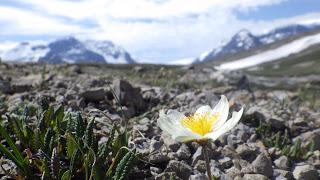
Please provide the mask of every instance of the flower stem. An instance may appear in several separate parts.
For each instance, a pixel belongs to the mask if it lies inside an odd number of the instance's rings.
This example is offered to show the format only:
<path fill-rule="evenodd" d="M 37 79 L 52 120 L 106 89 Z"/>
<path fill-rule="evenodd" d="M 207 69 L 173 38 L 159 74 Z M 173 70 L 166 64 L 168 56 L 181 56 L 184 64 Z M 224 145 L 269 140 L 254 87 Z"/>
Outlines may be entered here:
<path fill-rule="evenodd" d="M 202 146 L 203 148 L 204 154 L 204 158 L 206 162 L 206 166 L 208 178 L 210 180 L 212 180 L 211 170 L 210 165 L 210 160 L 208 154 L 208 149 L 206 145 Z"/>

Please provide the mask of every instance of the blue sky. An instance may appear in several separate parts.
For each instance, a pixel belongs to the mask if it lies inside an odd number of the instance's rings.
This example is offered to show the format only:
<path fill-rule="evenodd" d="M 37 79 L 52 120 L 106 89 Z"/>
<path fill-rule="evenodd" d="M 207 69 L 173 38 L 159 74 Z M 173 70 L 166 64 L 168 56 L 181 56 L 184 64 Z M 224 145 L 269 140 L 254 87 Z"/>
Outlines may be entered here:
<path fill-rule="evenodd" d="M 102 0 L 0 0 L 0 50 L 14 46 L 17 42 L 24 41 L 46 42 L 60 37 L 72 35 L 82 39 L 110 40 L 122 46 L 140 61 L 155 63 L 159 62 L 163 63 L 186 62 L 213 48 L 226 41 L 239 30 L 245 28 L 257 34 L 264 33 L 273 28 L 294 23 L 307 23 L 320 21 L 320 0 L 230 0 L 226 1 L 214 0 Z"/>

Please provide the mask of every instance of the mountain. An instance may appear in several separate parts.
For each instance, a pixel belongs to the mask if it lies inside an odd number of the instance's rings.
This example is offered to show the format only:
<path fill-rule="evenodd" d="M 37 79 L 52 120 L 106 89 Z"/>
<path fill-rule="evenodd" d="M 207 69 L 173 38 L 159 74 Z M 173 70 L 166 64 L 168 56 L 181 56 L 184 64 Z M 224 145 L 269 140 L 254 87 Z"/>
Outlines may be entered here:
<path fill-rule="evenodd" d="M 114 44 L 110 41 L 106 41 L 88 40 L 82 41 L 77 39 L 73 37 L 67 37 L 52 41 L 47 44 L 37 44 L 37 45 L 27 42 L 21 43 L 15 47 L 6 51 L 1 52 L 0 56 L 4 61 L 27 62 L 43 62 L 56 64 L 57 63 L 117 63 L 121 64 L 126 63 L 130 64 L 135 62 L 131 55 L 121 47 Z"/>
<path fill-rule="evenodd" d="M 25 62 L 37 62 L 40 58 L 41 57 L 45 55 L 49 50 L 46 46 L 39 45 L 35 45 L 31 44 L 28 42 L 22 42 L 15 47 L 7 51 L 2 51 L 0 55 L 0 57 L 4 60 L 14 61 Z"/>
<path fill-rule="evenodd" d="M 217 69 L 224 70 L 234 70 L 247 68 L 266 63 L 289 57 L 293 57 L 298 55 L 302 52 L 317 45 L 320 45 L 320 33 L 304 36 L 302 37 L 289 42 L 285 43 L 278 47 L 273 49 L 269 49 L 261 52 L 257 54 L 253 54 L 243 58 L 232 60 L 233 61 L 223 63 L 218 66 L 216 66 Z M 318 49 L 317 47 L 316 51 L 320 51 L 319 47 Z M 318 61 L 319 56 L 316 60 Z M 305 59 L 306 61 L 309 59 Z"/>
<path fill-rule="evenodd" d="M 277 28 L 265 34 L 259 35 L 254 35 L 248 30 L 242 30 L 237 33 L 233 36 L 229 42 L 221 46 L 203 54 L 198 58 L 193 63 L 197 63 L 215 60 L 226 56 L 253 49 L 263 45 L 274 43 L 285 39 L 291 37 L 304 33 L 310 32 L 315 30 L 320 29 L 320 24 L 303 25 L 295 24 L 296 25 L 291 25 L 283 27 Z"/>
<path fill-rule="evenodd" d="M 88 40 L 84 42 L 84 43 L 87 49 L 88 49 L 101 55 L 106 59 L 108 63 L 119 63 L 126 64 L 124 63 L 129 63 L 131 64 L 136 62 L 134 60 L 129 53 L 125 51 L 122 47 L 116 45 L 110 41 L 100 41 Z"/>

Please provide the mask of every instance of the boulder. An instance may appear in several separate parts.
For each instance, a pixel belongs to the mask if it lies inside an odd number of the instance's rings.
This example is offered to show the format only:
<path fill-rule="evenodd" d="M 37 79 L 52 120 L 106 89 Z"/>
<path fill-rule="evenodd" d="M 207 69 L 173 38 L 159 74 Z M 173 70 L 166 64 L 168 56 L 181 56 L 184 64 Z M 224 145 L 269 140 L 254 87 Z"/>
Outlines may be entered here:
<path fill-rule="evenodd" d="M 306 164 L 298 164 L 294 167 L 293 171 L 293 175 L 295 179 L 300 180 L 318 180 L 319 178 L 319 173 L 312 165 Z"/>
<path fill-rule="evenodd" d="M 90 102 L 99 102 L 105 100 L 105 96 L 106 94 L 104 89 L 102 88 L 93 88 L 95 89 L 90 89 L 86 90 L 80 94 L 81 97 L 85 99 L 85 101 Z"/>
<path fill-rule="evenodd" d="M 114 92 L 117 97 L 119 100 L 121 105 L 135 108 L 136 112 L 141 112 L 145 111 L 146 105 L 146 104 L 140 92 L 140 88 L 136 88 L 134 87 L 128 82 L 124 80 L 115 80 L 113 83 L 114 88 Z"/>
<path fill-rule="evenodd" d="M 264 175 L 268 177 L 272 177 L 273 172 L 272 163 L 269 157 L 268 157 L 263 153 L 262 153 L 254 160 L 252 164 L 256 173 Z"/>

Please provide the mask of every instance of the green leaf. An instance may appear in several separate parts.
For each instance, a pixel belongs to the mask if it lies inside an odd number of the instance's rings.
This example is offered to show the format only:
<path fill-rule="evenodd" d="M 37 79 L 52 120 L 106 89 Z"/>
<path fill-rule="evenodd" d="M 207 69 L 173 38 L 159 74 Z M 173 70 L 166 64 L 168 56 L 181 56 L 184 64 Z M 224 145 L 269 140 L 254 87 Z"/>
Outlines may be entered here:
<path fill-rule="evenodd" d="M 81 161 L 80 157 L 80 153 L 79 149 L 76 149 L 72 155 L 71 159 L 70 160 L 70 161 L 69 169 L 71 173 L 72 175 L 75 169 L 76 171 L 77 163 L 78 165 L 80 160 Z"/>
<path fill-rule="evenodd" d="M 64 117 L 64 108 L 65 107 L 61 106 L 55 111 L 54 115 L 55 119 L 55 125 L 58 131 L 60 131 L 61 125 L 61 123 Z"/>
<path fill-rule="evenodd" d="M 70 170 L 68 170 L 64 172 L 61 178 L 61 180 L 70 180 L 71 178 L 71 174 Z"/>
<path fill-rule="evenodd" d="M 66 136 L 66 140 L 67 150 L 66 148 L 67 154 L 67 156 L 70 160 L 72 156 L 73 155 L 77 148 L 77 146 L 76 142 L 75 142 L 73 137 L 71 133 L 67 133 Z"/>
<path fill-rule="evenodd" d="M 13 161 L 24 173 L 26 176 L 30 175 L 30 170 L 28 169 L 28 165 L 24 158 L 23 157 L 22 153 L 20 152 L 15 144 L 11 138 L 8 134 L 5 128 L 3 128 L 0 124 L 0 132 L 1 136 L 5 139 L 11 149 L 13 153 L 11 153 L 11 151 L 1 144 L 0 145 L 0 151 Z"/>
<path fill-rule="evenodd" d="M 49 154 L 51 153 L 50 144 L 51 140 L 54 135 L 54 131 L 50 128 L 49 128 L 46 133 L 44 137 L 44 153 L 45 151 L 48 155 Z"/>
<path fill-rule="evenodd" d="M 85 128 L 84 124 L 83 119 L 80 113 L 77 113 L 76 122 L 76 134 L 78 138 L 82 138 L 84 134 L 85 130 Z"/>
<path fill-rule="evenodd" d="M 5 138 L 6 140 L 6 141 L 12 150 L 15 156 L 19 161 L 24 162 L 24 159 L 22 155 L 15 144 L 11 138 L 7 133 L 6 129 L 1 126 L 0 127 L 0 132 L 1 136 Z"/>
<path fill-rule="evenodd" d="M 130 169 L 130 167 L 135 157 L 135 154 L 133 152 L 129 151 L 126 154 L 121 160 L 117 166 L 115 175 L 113 177 L 114 180 L 122 180 L 126 178 Z"/>
<path fill-rule="evenodd" d="M 85 133 L 85 143 L 90 147 L 88 148 L 92 148 L 93 140 L 94 135 L 93 135 L 94 119 L 93 119 L 88 123 Z"/>

